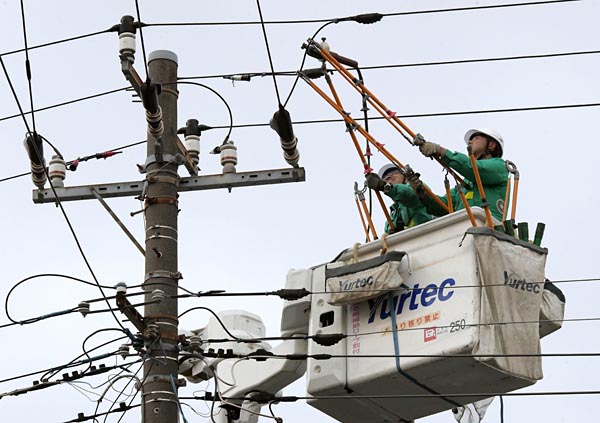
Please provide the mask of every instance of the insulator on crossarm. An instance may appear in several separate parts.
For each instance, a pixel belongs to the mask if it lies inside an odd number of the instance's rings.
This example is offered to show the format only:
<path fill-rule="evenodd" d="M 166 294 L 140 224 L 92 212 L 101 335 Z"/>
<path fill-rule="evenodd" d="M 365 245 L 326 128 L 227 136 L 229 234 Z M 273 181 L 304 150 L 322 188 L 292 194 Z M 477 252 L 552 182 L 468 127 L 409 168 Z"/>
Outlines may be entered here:
<path fill-rule="evenodd" d="M 286 141 L 280 138 L 281 147 L 284 151 L 284 158 L 288 164 L 295 167 L 298 165 L 299 159 L 299 152 L 297 146 L 298 139 L 295 136 L 292 141 Z"/>
<path fill-rule="evenodd" d="M 122 282 L 118 282 L 114 287 L 116 291 L 118 294 L 121 293 L 126 294 L 127 290 L 127 285 L 126 283 L 121 281 Z"/>
<path fill-rule="evenodd" d="M 185 127 L 181 128 L 176 132 L 179 134 L 184 134 L 184 145 L 192 159 L 192 160 L 197 167 L 199 162 L 200 146 L 200 140 L 201 132 L 212 128 L 203 124 L 199 124 L 198 119 L 187 119 Z"/>
<path fill-rule="evenodd" d="M 126 57 L 130 58 L 133 63 L 136 47 L 136 28 L 133 17 L 127 15 L 122 17 L 120 23 L 118 32 L 119 36 L 119 54 Z"/>
<path fill-rule="evenodd" d="M 223 167 L 223 174 L 230 173 L 236 173 L 236 166 L 238 162 L 237 149 L 232 140 L 228 140 L 227 142 L 220 146 L 220 160 Z"/>
<path fill-rule="evenodd" d="M 35 133 L 27 133 L 24 142 L 24 146 L 28 154 L 30 161 L 32 180 L 35 186 L 40 189 L 43 189 L 47 179 L 45 168 L 42 139 L 40 135 L 34 132 Z"/>
<path fill-rule="evenodd" d="M 197 166 L 199 162 L 200 146 L 200 135 L 194 135 L 190 134 L 185 136 L 184 140 L 184 144 L 186 148 L 192 159 L 193 163 Z"/>
<path fill-rule="evenodd" d="M 64 187 L 64 182 L 66 175 L 66 164 L 63 158 L 58 155 L 54 155 L 49 163 L 49 177 L 53 187 Z"/>

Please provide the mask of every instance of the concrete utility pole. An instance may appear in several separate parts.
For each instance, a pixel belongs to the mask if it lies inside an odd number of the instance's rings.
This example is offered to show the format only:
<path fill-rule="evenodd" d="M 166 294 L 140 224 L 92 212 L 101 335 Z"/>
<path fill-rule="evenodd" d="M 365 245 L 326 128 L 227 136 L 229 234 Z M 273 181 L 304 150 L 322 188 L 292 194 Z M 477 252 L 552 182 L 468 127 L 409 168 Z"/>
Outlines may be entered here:
<path fill-rule="evenodd" d="M 148 135 L 147 154 L 150 159 L 146 163 L 146 176 L 147 188 L 145 196 L 146 206 L 145 210 L 146 220 L 145 234 L 146 238 L 145 273 L 144 281 L 145 301 L 150 303 L 153 299 L 153 291 L 160 288 L 166 296 L 160 302 L 146 304 L 144 315 L 146 346 L 148 358 L 144 366 L 144 374 L 142 390 L 142 423 L 173 423 L 178 421 L 177 385 L 178 381 L 178 319 L 177 286 L 180 276 L 178 272 L 178 235 L 177 226 L 178 204 L 178 165 L 173 159 L 177 153 L 177 84 L 172 82 L 177 81 L 177 55 L 168 51 L 155 51 L 149 57 L 149 75 L 151 82 L 162 85 L 159 101 L 163 116 L 164 132 L 162 138 L 162 155 L 164 162 L 159 162 L 156 156 L 155 138 Z"/>
<path fill-rule="evenodd" d="M 133 17 L 124 16 L 121 22 L 120 36 L 125 40 L 120 50 L 121 70 L 144 103 L 148 125 L 147 157 L 144 165 L 139 167 L 146 175 L 145 181 L 121 182 L 82 186 L 62 186 L 66 170 L 64 162 L 60 180 L 53 180 L 53 189 L 44 189 L 44 183 L 37 183 L 31 199 L 38 204 L 97 199 L 111 215 L 145 257 L 144 291 L 146 304 L 143 317 L 128 301 L 126 291 L 117 290 L 116 303 L 120 310 L 143 336 L 145 357 L 144 372 L 141 389 L 142 423 L 175 423 L 179 421 L 178 387 L 185 385 L 185 379 L 178 379 L 178 357 L 179 351 L 177 294 L 180 275 L 178 271 L 178 192 L 241 187 L 305 181 L 305 170 L 297 165 L 298 158 L 294 139 L 293 156 L 283 156 L 292 167 L 245 172 L 227 171 L 223 160 L 224 174 L 198 175 L 198 169 L 189 152 L 177 137 L 177 57 L 175 53 L 163 50 L 155 51 L 149 55 L 148 66 L 149 81 L 143 82 L 133 67 L 135 50 L 130 44 L 134 41 Z M 107 204 L 105 198 L 133 196 L 145 200 L 145 208 L 130 215 L 145 213 L 145 250 L 137 241 Z M 184 178 L 178 177 L 178 167 L 181 163 L 186 167 L 191 176 Z"/>

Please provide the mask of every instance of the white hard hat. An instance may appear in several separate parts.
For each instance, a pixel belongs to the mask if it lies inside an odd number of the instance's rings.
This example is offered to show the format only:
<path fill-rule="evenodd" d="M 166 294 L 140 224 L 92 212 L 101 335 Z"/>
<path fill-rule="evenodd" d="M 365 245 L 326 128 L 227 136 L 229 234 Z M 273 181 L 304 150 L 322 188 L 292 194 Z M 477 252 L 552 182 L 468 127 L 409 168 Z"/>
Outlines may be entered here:
<path fill-rule="evenodd" d="M 380 168 L 380 169 L 378 172 L 379 177 L 383 179 L 384 175 L 391 170 L 396 170 L 400 171 L 400 170 L 397 165 L 391 164 L 387 164 Z"/>
<path fill-rule="evenodd" d="M 493 129 L 488 129 L 482 128 L 484 129 L 471 129 L 466 132 L 464 138 L 466 143 L 468 144 L 473 135 L 477 133 L 481 133 L 486 135 L 497 141 L 501 148 L 500 156 L 502 156 L 504 149 L 504 142 L 502 137 L 499 132 Z"/>

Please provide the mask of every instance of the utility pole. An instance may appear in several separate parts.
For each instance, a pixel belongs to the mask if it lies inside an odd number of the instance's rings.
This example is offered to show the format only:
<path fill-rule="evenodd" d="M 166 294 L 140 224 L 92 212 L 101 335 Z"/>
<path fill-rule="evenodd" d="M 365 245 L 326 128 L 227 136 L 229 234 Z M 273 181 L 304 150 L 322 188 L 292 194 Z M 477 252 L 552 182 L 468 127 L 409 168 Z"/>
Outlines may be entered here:
<path fill-rule="evenodd" d="M 116 305 L 142 335 L 144 346 L 132 344 L 145 357 L 144 374 L 140 387 L 141 393 L 142 423 L 175 423 L 179 421 L 178 387 L 185 385 L 185 379 L 178 379 L 178 360 L 180 339 L 178 335 L 178 282 L 182 277 L 178 270 L 178 192 L 227 188 L 231 192 L 232 188 L 305 181 L 304 168 L 298 166 L 297 139 L 293 135 L 289 113 L 281 128 L 289 127 L 287 145 L 281 140 L 285 160 L 293 167 L 245 172 L 237 172 L 231 164 L 231 158 L 221 159 L 223 174 L 198 175 L 197 160 L 177 137 L 177 56 L 173 52 L 162 50 L 152 52 L 148 59 L 148 80 L 143 82 L 133 67 L 135 48 L 135 24 L 132 17 L 124 16 L 119 27 L 121 70 L 144 104 L 148 126 L 146 163 L 137 167 L 146 175 L 145 180 L 80 186 L 64 186 L 66 171 L 64 159 L 51 173 L 51 189 L 44 188 L 44 182 L 38 182 L 31 198 L 37 204 L 95 199 L 100 202 L 145 257 L 145 270 L 143 288 L 145 292 L 145 307 L 143 317 L 127 299 L 126 287 L 117 285 Z M 145 200 L 143 210 L 130 213 L 131 216 L 145 213 L 145 250 L 106 203 L 105 198 L 126 197 L 130 196 Z M 191 177 L 178 177 L 178 167 L 182 163 L 190 173 Z"/>
<path fill-rule="evenodd" d="M 177 146 L 177 102 L 178 98 L 177 85 L 177 56 L 172 52 L 161 50 L 152 53 L 149 57 L 149 77 L 152 82 L 161 86 L 161 91 L 158 97 L 163 119 L 164 131 L 161 145 L 156 145 L 156 140 L 152 135 L 148 136 L 147 148 L 145 208 L 146 221 L 145 232 L 145 274 L 144 278 L 145 302 L 144 316 L 147 359 L 144 366 L 144 376 L 142 384 L 142 423 L 160 423 L 177 422 L 179 413 L 177 397 L 178 369 L 178 320 L 177 287 L 180 276 L 178 269 L 178 233 L 177 226 L 178 204 L 178 163 L 171 159 L 178 153 Z M 152 293 L 158 288 L 165 293 L 160 302 L 152 302 L 157 297 Z M 157 148 L 163 150 L 157 155 Z M 163 156 L 161 162 L 157 156 Z"/>

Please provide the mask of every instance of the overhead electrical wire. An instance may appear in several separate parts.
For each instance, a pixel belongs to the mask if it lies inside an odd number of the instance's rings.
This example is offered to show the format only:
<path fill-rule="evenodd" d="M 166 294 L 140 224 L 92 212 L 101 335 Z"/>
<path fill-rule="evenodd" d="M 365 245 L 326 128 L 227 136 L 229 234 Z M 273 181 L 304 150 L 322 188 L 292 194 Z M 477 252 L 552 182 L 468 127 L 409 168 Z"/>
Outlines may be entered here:
<path fill-rule="evenodd" d="M 361 66 L 361 70 L 374 70 L 398 68 L 449 65 L 501 61 L 535 59 L 574 56 L 599 54 L 600 50 L 589 50 L 587 51 L 582 51 L 551 53 L 535 55 L 528 55 L 497 57 L 468 59 L 464 59 L 445 61 L 408 63 L 400 64 L 390 64 L 367 66 Z M 33 112 L 39 112 L 61 107 L 72 104 L 128 90 L 130 87 L 123 87 L 86 96 L 47 106 L 33 110 Z M 225 79 L 240 75 L 249 75 L 250 77 L 267 76 L 271 76 L 272 72 L 242 72 L 244 73 L 224 74 L 219 74 L 200 76 L 189 76 L 179 77 L 178 81 L 197 79 Z M 0 122 L 20 117 L 24 114 L 27 115 L 32 113 L 32 111 L 25 111 L 27 112 L 0 117 Z M 297 71 L 283 71 L 279 72 L 274 72 L 275 75 L 290 76 L 297 77 Z"/>
<path fill-rule="evenodd" d="M 600 103 L 582 103 L 578 104 L 570 104 L 526 107 L 497 109 L 475 110 L 465 111 L 443 112 L 402 115 L 397 117 L 404 118 L 423 118 L 449 116 L 480 114 L 502 113 L 525 112 L 534 111 L 553 110 L 570 109 L 599 107 Z M 231 129 L 249 128 L 268 127 L 270 123 L 256 123 L 219 125 L 211 126 L 211 129 L 229 129 L 231 133 Z M 344 123 L 343 119 L 331 118 L 333 119 L 318 119 L 293 121 L 292 125 L 334 124 Z M 31 174 L 28 172 L 1 178 L 0 182 L 4 182 Z M 128 145 L 120 149 L 123 149 L 143 144 L 148 141 L 140 141 Z M 382 120 L 386 118 L 379 116 L 374 117 L 369 117 L 369 121 L 376 120 Z M 356 118 L 355 121 L 363 121 L 365 118 Z M 118 151 L 118 148 L 111 151 Z M 10 116 L 9 119 L 15 116 Z"/>
<path fill-rule="evenodd" d="M 44 107 L 31 111 L 23 112 L 22 110 L 21 113 L 3 117 L 0 118 L 0 122 L 3 121 L 12 119 L 36 112 L 40 112 L 76 103 L 104 96 L 122 91 L 126 91 L 128 87 L 119 88 L 111 90 L 74 99 Z M 2 60 L 0 56 L 0 61 Z"/>
<path fill-rule="evenodd" d="M 22 21 L 22 27 L 23 33 L 25 54 L 26 60 L 25 59 L 26 74 L 28 83 L 28 87 L 30 103 L 30 109 L 34 111 L 34 106 L 32 84 L 31 63 L 30 65 L 27 37 L 26 22 L 24 6 L 24 1 L 20 0 L 20 4 Z M 33 134 L 37 134 L 36 127 L 35 117 L 33 111 L 31 114 Z"/>
<path fill-rule="evenodd" d="M 494 9 L 527 6 L 544 5 L 562 3 L 580 2 L 582 0 L 548 0 L 544 1 L 515 3 L 496 5 L 435 9 L 386 13 L 381 13 L 382 17 L 391 17 L 417 15 L 436 13 L 461 12 L 477 10 Z M 261 21 L 223 21 L 221 22 L 175 22 L 153 23 L 144 23 L 143 25 L 147 27 L 158 26 L 156 27 L 177 26 L 224 26 L 247 25 L 261 25 Z M 346 18 L 330 18 L 322 19 L 284 20 L 263 21 L 265 25 L 296 24 L 304 24 L 323 23 L 332 21 L 336 23 L 344 20 Z"/>
<path fill-rule="evenodd" d="M 406 12 L 399 12 L 384 14 L 381 16 L 401 16 L 417 14 L 436 13 L 450 12 L 472 10 L 491 8 L 525 6 L 581 1 L 582 0 L 555 0 L 551 1 L 533 2 L 491 6 L 482 6 L 466 8 L 443 9 Z M 255 21 L 251 22 L 191 22 L 169 23 L 141 23 L 142 27 L 163 26 L 199 26 L 240 25 L 261 25 L 261 22 Z M 113 25 L 110 28 L 89 33 L 79 35 L 35 45 L 29 47 L 29 50 L 38 49 L 91 37 L 117 31 L 118 27 Z M 299 24 L 318 23 L 339 21 L 340 18 L 326 18 L 328 19 L 294 20 L 264 21 L 264 25 L 285 24 Z M 0 53 L 0 57 L 17 54 L 25 51 L 25 49 L 17 49 Z"/>
<path fill-rule="evenodd" d="M 57 373 L 65 369 L 78 366 L 82 364 L 87 364 L 89 360 L 76 361 L 84 355 L 83 353 L 77 357 L 66 364 L 32 372 L 11 377 L 0 380 L 0 384 L 3 383 L 39 374 L 50 374 L 53 372 Z M 111 343 L 127 338 L 123 336 L 104 343 L 87 351 L 90 352 L 103 347 Z M 110 357 L 113 353 L 106 356 L 104 355 L 98 357 L 94 357 L 93 360 L 94 361 Z M 44 377 L 41 378 L 41 380 L 44 381 Z"/>
<path fill-rule="evenodd" d="M 233 339 L 224 338 L 218 339 L 207 339 L 203 342 L 212 343 L 226 343 L 231 341 L 246 343 L 257 343 L 265 341 L 283 341 L 303 339 L 319 339 L 320 334 L 314 335 L 303 335 L 260 337 L 252 338 L 240 338 L 228 333 Z M 600 317 L 590 317 L 588 318 L 572 318 L 548 320 L 517 321 L 511 322 L 475 323 L 466 323 L 464 327 L 499 326 L 505 326 L 527 324 L 527 325 L 543 323 L 563 322 L 595 322 L 600 321 Z M 352 333 L 348 334 L 340 333 L 327 334 L 341 339 L 359 336 L 365 336 L 380 335 L 392 332 L 392 329 L 386 330 Z M 410 328 L 397 328 L 395 332 L 423 331 L 423 330 L 431 327 L 431 325 L 423 324 Z M 436 323 L 435 328 L 451 328 L 454 326 L 448 325 L 437 325 Z M 219 321 L 224 328 L 226 327 Z M 193 309 L 201 309 L 199 307 Z"/>
<path fill-rule="evenodd" d="M 267 35 L 264 21 L 261 7 L 260 0 L 256 0 L 257 7 L 260 19 L 262 31 L 268 58 L 273 80 L 274 87 L 276 95 L 277 100 L 279 105 L 282 105 L 278 87 L 272 58 L 271 52 Z"/>
<path fill-rule="evenodd" d="M 50 187 L 56 199 L 56 203 L 60 210 L 75 242 L 77 247 L 84 262 L 103 296 L 106 297 L 102 287 L 96 277 L 96 276 L 82 247 L 76 232 L 58 196 L 54 185 L 50 181 Z M 29 127 L 19 100 L 9 75 L 1 56 L 0 58 L 0 64 L 1 64 L 7 80 L 11 88 L 15 100 L 21 113 L 25 125 L 29 134 L 32 133 Z M 125 331 L 124 327 L 112 310 L 111 312 L 118 325 Z M 32 144 L 38 157 L 42 157 L 35 143 Z M 48 173 L 48 168 L 42 166 L 47 179 L 50 180 Z M 110 309 L 110 305 L 106 299 L 106 301 Z"/>
<path fill-rule="evenodd" d="M 146 75 L 147 80 L 149 79 L 148 66 L 147 58 L 144 40 L 143 31 L 143 25 L 140 24 L 139 27 L 140 34 L 140 38 L 144 63 L 144 67 Z M 135 5 L 138 22 L 141 23 L 142 21 L 140 16 L 139 1 L 135 0 Z"/>
<path fill-rule="evenodd" d="M 450 394 L 394 394 L 362 395 L 353 393 L 345 395 L 325 395 L 303 396 L 287 396 L 275 397 L 274 400 L 280 402 L 294 402 L 302 400 L 312 400 L 316 399 L 323 400 L 346 400 L 369 399 L 409 399 L 446 397 L 451 398 L 488 397 L 500 396 L 509 397 L 557 396 L 580 395 L 600 395 L 600 390 L 574 391 L 569 391 L 566 390 L 562 391 L 517 392 L 482 392 L 472 393 Z M 225 400 L 239 400 L 258 401 L 250 397 L 224 397 L 220 399 L 215 399 L 211 396 L 210 398 L 196 397 L 180 397 L 184 400 L 201 400 L 208 401 L 212 400 L 216 401 Z"/>

